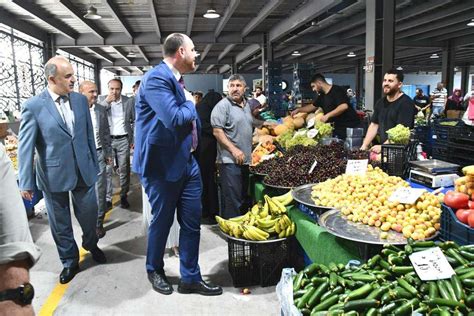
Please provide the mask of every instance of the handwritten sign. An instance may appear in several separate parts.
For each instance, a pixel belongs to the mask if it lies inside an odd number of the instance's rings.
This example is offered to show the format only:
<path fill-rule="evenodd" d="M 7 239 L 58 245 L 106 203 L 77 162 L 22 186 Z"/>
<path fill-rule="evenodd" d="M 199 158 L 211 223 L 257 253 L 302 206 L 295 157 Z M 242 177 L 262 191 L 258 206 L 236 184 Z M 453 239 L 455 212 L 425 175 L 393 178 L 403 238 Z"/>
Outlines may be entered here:
<path fill-rule="evenodd" d="M 449 263 L 439 247 L 435 247 L 422 251 L 416 252 L 410 255 L 409 258 L 416 272 L 421 280 L 425 281 L 447 279 L 451 277 L 455 272 Z"/>
<path fill-rule="evenodd" d="M 392 193 L 388 200 L 391 202 L 397 202 L 407 204 L 414 204 L 418 199 L 426 190 L 424 189 L 418 189 L 407 187 L 401 187 L 396 190 L 396 191 Z"/>
<path fill-rule="evenodd" d="M 347 162 L 346 169 L 345 173 L 351 175 L 363 175 L 366 173 L 368 164 L 368 159 L 363 159 L 359 160 L 348 160 Z"/>
<path fill-rule="evenodd" d="M 309 174 L 311 174 L 314 170 L 314 169 L 317 165 L 318 162 L 315 160 L 310 169 L 308 173 Z"/>

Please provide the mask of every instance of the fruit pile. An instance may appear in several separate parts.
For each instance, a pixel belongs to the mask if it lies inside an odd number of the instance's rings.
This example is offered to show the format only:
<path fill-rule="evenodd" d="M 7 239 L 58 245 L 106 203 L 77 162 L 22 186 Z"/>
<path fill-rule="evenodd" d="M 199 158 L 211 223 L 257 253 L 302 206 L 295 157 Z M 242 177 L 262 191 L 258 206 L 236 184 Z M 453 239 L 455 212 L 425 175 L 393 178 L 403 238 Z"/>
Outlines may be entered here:
<path fill-rule="evenodd" d="M 379 227 L 382 232 L 380 238 L 387 238 L 387 231 L 392 230 L 402 233 L 407 238 L 411 237 L 416 240 L 425 239 L 436 233 L 440 228 L 441 205 L 438 197 L 429 193 L 424 193 L 415 204 L 405 204 L 388 201 L 391 195 L 398 187 L 409 187 L 408 183 L 399 177 L 389 176 L 380 169 L 369 165 L 366 175 L 349 175 L 345 174 L 318 184 L 313 187 L 312 198 L 316 205 L 338 208 L 349 221 L 360 222 L 367 225 Z"/>
<path fill-rule="evenodd" d="M 287 187 L 294 187 L 305 184 L 318 183 L 345 173 L 346 163 L 346 154 L 342 144 L 335 142 L 329 145 L 320 145 L 313 147 L 295 146 L 286 153 L 284 157 L 278 158 L 272 163 L 271 160 L 263 162 L 261 172 L 268 175 L 265 179 L 265 183 L 272 185 Z"/>
<path fill-rule="evenodd" d="M 387 246 L 378 254 L 368 260 L 366 264 L 359 267 L 346 267 L 341 264 L 330 264 L 326 266 L 322 264 L 314 263 L 308 266 L 294 277 L 293 284 L 294 305 L 305 315 L 409 315 L 413 314 L 422 315 L 470 315 L 474 307 L 474 245 L 460 246 L 453 242 L 436 243 L 432 241 L 414 242 L 411 239 L 404 249 L 391 245 Z M 450 279 L 434 281 L 422 281 L 417 275 L 408 257 L 411 253 L 428 249 L 435 246 L 440 247 L 456 273 Z"/>
<path fill-rule="evenodd" d="M 455 191 L 448 191 L 444 198 L 444 203 L 455 211 L 455 214 L 458 220 L 467 225 L 471 228 L 474 228 L 474 165 L 470 166 L 465 166 L 462 170 L 465 176 L 458 178 L 455 182 Z"/>
<path fill-rule="evenodd" d="M 274 152 L 276 148 L 272 141 L 266 141 L 258 144 L 251 154 L 252 162 L 251 160 L 251 165 L 256 165 L 260 163 L 262 161 L 266 159 Z"/>
<path fill-rule="evenodd" d="M 290 204 L 293 200 L 290 190 L 289 192 L 283 195 L 274 197 L 264 196 L 265 202 L 262 206 L 260 202 L 252 207 L 253 208 L 244 215 L 226 220 L 216 215 L 216 220 L 221 230 L 228 235 L 238 238 L 255 241 L 262 241 L 267 240 L 272 237 L 284 238 L 295 234 L 296 228 L 295 223 L 291 221 L 287 214 L 286 206 Z"/>
<path fill-rule="evenodd" d="M 309 129 L 307 128 L 302 128 L 297 131 L 290 129 L 281 134 L 277 138 L 277 140 L 284 148 L 289 149 L 293 147 L 298 145 L 309 146 L 316 145 L 324 137 L 331 137 L 332 135 L 333 128 L 331 124 L 316 121 L 314 128 Z"/>
<path fill-rule="evenodd" d="M 405 145 L 409 143 L 410 139 L 410 129 L 401 124 L 399 124 L 394 127 L 388 130 L 387 129 L 388 140 L 393 144 L 398 144 Z"/>

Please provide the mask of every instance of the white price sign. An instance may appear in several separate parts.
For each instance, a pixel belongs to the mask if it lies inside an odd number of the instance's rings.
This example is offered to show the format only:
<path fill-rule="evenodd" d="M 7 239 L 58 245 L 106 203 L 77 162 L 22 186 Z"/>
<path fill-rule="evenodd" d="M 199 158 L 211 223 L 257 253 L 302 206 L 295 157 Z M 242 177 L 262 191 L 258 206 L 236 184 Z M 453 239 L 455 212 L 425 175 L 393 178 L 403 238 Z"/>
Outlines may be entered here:
<path fill-rule="evenodd" d="M 347 162 L 346 169 L 345 173 L 351 175 L 363 175 L 366 173 L 368 164 L 368 159 L 363 159 L 359 160 L 348 160 Z"/>
<path fill-rule="evenodd" d="M 390 203 L 391 202 L 397 202 L 407 204 L 414 204 L 418 199 L 426 190 L 424 189 L 419 189 L 407 187 L 400 187 L 394 192 L 392 194 L 389 198 Z"/>
<path fill-rule="evenodd" d="M 416 272 L 421 280 L 425 281 L 447 279 L 451 277 L 455 272 L 449 263 L 439 247 L 435 247 L 422 251 L 416 252 L 410 255 L 409 258 Z"/>

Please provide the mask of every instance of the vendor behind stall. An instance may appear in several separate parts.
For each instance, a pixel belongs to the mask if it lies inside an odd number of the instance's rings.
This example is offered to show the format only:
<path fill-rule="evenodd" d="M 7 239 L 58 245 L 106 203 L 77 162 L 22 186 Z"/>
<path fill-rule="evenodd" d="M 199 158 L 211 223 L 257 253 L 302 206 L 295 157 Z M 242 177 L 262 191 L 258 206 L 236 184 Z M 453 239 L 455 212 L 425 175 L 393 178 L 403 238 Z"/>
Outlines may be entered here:
<path fill-rule="evenodd" d="M 385 96 L 377 101 L 375 105 L 372 121 L 368 129 L 360 150 L 367 150 L 377 134 L 380 138 L 380 144 L 388 143 L 388 138 L 387 131 L 392 128 L 400 124 L 413 129 L 414 121 L 414 114 L 415 108 L 413 100 L 401 91 L 403 83 L 404 76 L 402 72 L 395 69 L 390 69 L 385 73 L 383 81 L 383 92 Z M 381 145 L 376 145 L 371 148 L 372 152 L 381 153 Z"/>
<path fill-rule="evenodd" d="M 354 128 L 361 127 L 361 122 L 353 107 L 349 106 L 350 102 L 345 90 L 341 87 L 336 85 L 330 85 L 322 74 L 315 74 L 311 79 L 311 89 L 320 95 L 310 104 L 292 111 L 292 116 L 300 112 L 308 113 L 315 112 L 317 108 L 321 108 L 324 114 L 320 120 L 325 123 L 328 122 L 334 122 L 334 135 L 342 139 L 346 139 L 346 128 Z"/>

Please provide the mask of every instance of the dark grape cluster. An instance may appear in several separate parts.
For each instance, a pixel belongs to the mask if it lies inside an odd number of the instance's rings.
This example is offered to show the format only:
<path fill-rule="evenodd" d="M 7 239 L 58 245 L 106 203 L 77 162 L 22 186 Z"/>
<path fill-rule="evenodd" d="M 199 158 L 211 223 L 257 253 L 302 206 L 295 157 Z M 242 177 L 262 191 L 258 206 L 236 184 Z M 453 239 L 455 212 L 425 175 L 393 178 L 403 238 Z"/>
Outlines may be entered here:
<path fill-rule="evenodd" d="M 272 159 L 259 165 L 268 175 L 265 179 L 265 182 L 271 185 L 289 187 L 293 187 L 305 184 L 322 182 L 328 179 L 333 178 L 345 172 L 346 164 L 346 153 L 343 147 L 343 144 L 335 142 L 329 145 L 308 146 L 308 147 L 299 145 L 292 148 L 286 153 L 284 157 Z M 315 160 L 317 161 L 316 166 L 310 174 L 309 172 Z"/>
<path fill-rule="evenodd" d="M 348 151 L 348 159 L 352 160 L 356 160 L 369 159 L 370 155 L 370 151 L 366 150 L 355 149 L 353 150 Z"/>

